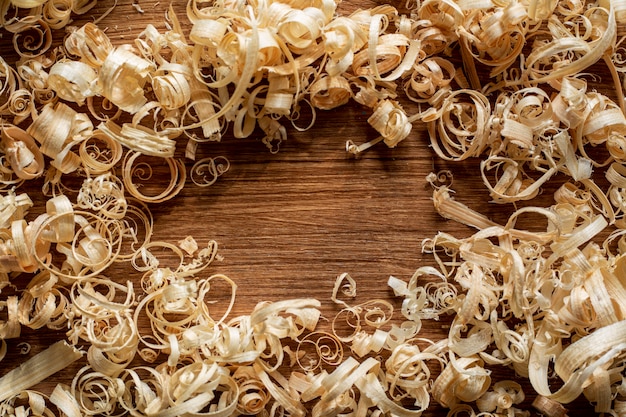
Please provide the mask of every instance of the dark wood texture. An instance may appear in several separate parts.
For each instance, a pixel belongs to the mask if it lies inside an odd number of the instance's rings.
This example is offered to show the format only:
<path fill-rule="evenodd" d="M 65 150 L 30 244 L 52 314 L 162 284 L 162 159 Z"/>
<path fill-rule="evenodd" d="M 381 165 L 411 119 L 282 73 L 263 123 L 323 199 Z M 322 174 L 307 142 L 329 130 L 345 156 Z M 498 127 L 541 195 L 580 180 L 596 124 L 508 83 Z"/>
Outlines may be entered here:
<path fill-rule="evenodd" d="M 368 110 L 352 102 L 334 111 L 319 111 L 314 127 L 303 133 L 288 126 L 288 139 L 277 154 L 270 153 L 260 140 L 261 134 L 257 132 L 247 139 L 234 139 L 230 133 L 219 143 L 200 145 L 199 156 L 225 156 L 231 163 L 231 169 L 209 188 L 199 188 L 189 182 L 179 196 L 164 204 L 150 206 L 155 220 L 154 239 L 174 243 L 190 234 L 202 245 L 213 239 L 217 241 L 222 259 L 212 264 L 204 274 L 223 273 L 238 283 L 237 299 L 233 315 L 248 314 L 257 302 L 314 296 L 321 301 L 324 316 L 331 319 L 338 310 L 329 298 L 337 275 L 348 271 L 358 282 L 358 301 L 379 298 L 388 299 L 399 308 L 401 300 L 395 298 L 386 283 L 390 274 L 407 281 L 418 267 L 433 264 L 433 258 L 422 252 L 421 241 L 443 231 L 466 237 L 473 232 L 469 228 L 441 218 L 433 209 L 430 188 L 425 178 L 428 173 L 450 168 L 454 174 L 456 197 L 496 221 L 503 222 L 514 207 L 491 204 L 480 178 L 477 161 L 450 163 L 438 159 L 431 150 L 424 126 L 416 124 L 409 138 L 391 150 L 381 143 L 356 159 L 344 150 L 348 138 L 360 144 L 377 136 L 367 124 Z M 165 30 L 164 17 L 170 2 L 139 0 L 140 12 L 127 0 L 120 0 L 113 11 L 99 23 L 116 44 L 131 42 L 136 34 L 149 23 L 161 30 Z M 64 335 L 43 330 L 34 332 L 25 329 L 22 339 L 10 340 L 8 358 L 0 363 L 0 376 Z M 421 336 L 438 340 L 447 335 L 445 323 L 426 321 Z M 103 0 L 86 15 L 77 17 L 73 25 L 79 25 L 102 15 L 112 6 L 113 0 Z M 138 282 L 141 275 L 128 267 L 114 267 L 110 278 Z M 367 0 L 349 1 L 340 4 L 341 13 L 377 5 Z M 44 391 L 58 382 L 69 383 L 75 369 L 68 369 L 43 384 Z M 10 35 L 4 31 L 0 49 L 10 63 Z M 424 416 L 443 416 L 447 411 L 434 403 Z M 185 25 L 184 1 L 171 4 Z M 33 346 L 29 355 L 20 354 L 18 342 L 27 341 Z M 529 409 L 533 394 L 529 384 L 521 380 L 528 396 L 525 406 Z M 571 416 L 591 415 L 590 408 L 571 409 Z M 505 369 L 494 373 L 494 379 L 515 377 Z M 37 186 L 28 189 L 36 194 Z"/>

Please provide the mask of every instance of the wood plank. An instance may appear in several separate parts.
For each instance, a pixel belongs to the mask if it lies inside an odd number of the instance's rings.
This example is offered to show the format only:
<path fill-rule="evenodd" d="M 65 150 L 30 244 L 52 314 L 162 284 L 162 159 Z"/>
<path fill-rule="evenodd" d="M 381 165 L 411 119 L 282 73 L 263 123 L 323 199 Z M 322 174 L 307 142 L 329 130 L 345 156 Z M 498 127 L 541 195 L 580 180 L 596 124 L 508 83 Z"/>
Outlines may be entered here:
<path fill-rule="evenodd" d="M 233 316 L 249 313 L 258 302 L 311 297 L 320 299 L 323 317 L 330 319 L 341 309 L 330 301 L 335 278 L 346 271 L 358 281 L 358 296 L 355 302 L 378 298 L 388 300 L 398 309 L 401 302 L 385 284 L 390 274 L 407 281 L 418 267 L 435 264 L 432 256 L 422 253 L 422 241 L 441 231 L 463 237 L 474 232 L 463 225 L 442 219 L 432 208 L 432 189 L 425 180 L 427 173 L 450 169 L 453 173 L 458 199 L 497 222 L 504 222 L 515 207 L 490 204 L 475 160 L 453 163 L 439 160 L 430 148 L 425 127 L 417 123 L 409 138 L 392 149 L 380 144 L 357 158 L 345 152 L 345 142 L 350 139 L 360 144 L 377 136 L 367 124 L 368 110 L 351 102 L 339 109 L 319 112 L 314 127 L 303 133 L 288 125 L 288 139 L 274 155 L 261 143 L 259 131 L 247 139 L 235 139 L 230 132 L 221 142 L 200 145 L 198 158 L 224 156 L 231 162 L 230 170 L 211 187 L 200 188 L 189 183 L 177 197 L 167 203 L 150 206 L 155 220 L 155 239 L 173 243 L 191 234 L 203 246 L 210 240 L 218 241 L 220 258 L 204 274 L 223 273 L 239 284 Z M 160 30 L 165 30 L 165 15 L 170 2 L 118 0 L 112 12 L 99 23 L 116 45 L 130 42 L 148 23 Z M 9 350 L 6 360 L 0 361 L 0 376 L 64 336 L 62 332 L 24 329 L 22 338 L 7 341 Z M 126 265 L 116 265 L 106 274 L 120 283 L 130 278 L 137 285 L 142 275 Z M 447 337 L 447 322 L 426 321 L 420 336 L 436 340 Z M 84 361 L 37 386 L 48 392 L 59 382 L 68 383 Z M 107 13 L 114 0 L 102 0 L 87 15 L 77 17 L 73 24 L 78 25 Z M 351 0 L 341 3 L 340 13 L 376 6 L 377 1 Z M 583 400 L 571 410 L 570 416 L 592 415 L 589 406 Z M 174 2 L 172 6 L 187 30 L 190 26 L 185 17 L 185 2 Z M 0 46 L 1 57 L 10 57 L 9 35 L 4 31 Z M 447 410 L 433 403 L 424 416 L 445 416 Z M 528 382 L 520 380 L 528 396 L 523 406 L 529 410 L 534 395 Z M 494 380 L 514 377 L 513 371 L 494 370 Z M 22 341 L 33 347 L 28 354 L 19 353 Z M 550 201 L 550 190 L 557 187 L 559 178 L 540 201 Z M 42 183 L 36 182 L 27 187 L 35 193 Z M 394 5 L 402 10 L 405 3 L 395 0 Z M 156 176 L 154 183 L 165 182 L 167 178 Z M 323 321 L 320 329 L 329 329 L 329 324 Z"/>

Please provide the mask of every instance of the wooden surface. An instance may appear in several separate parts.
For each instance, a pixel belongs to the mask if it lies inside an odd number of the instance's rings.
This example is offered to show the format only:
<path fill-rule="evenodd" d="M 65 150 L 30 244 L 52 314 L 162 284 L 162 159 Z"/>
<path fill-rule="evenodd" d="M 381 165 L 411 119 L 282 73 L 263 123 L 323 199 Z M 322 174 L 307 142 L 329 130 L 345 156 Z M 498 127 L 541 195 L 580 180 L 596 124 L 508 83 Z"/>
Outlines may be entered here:
<path fill-rule="evenodd" d="M 329 299 L 336 276 L 347 271 L 358 283 L 358 302 L 374 298 L 389 299 L 399 308 L 401 300 L 395 298 L 386 283 L 390 274 L 407 281 L 418 267 L 433 264 L 432 257 L 421 252 L 421 241 L 443 231 L 466 237 L 472 233 L 470 229 L 439 217 L 432 208 L 431 189 L 424 179 L 428 173 L 450 168 L 455 175 L 456 197 L 496 221 L 504 221 L 514 207 L 490 204 L 480 178 L 476 161 L 449 163 L 437 159 L 429 146 L 424 126 L 416 124 L 409 138 L 392 150 L 381 144 L 356 158 L 345 152 L 345 143 L 349 138 L 360 144 L 377 136 L 367 124 L 368 111 L 353 103 L 336 110 L 320 112 L 314 127 L 305 133 L 288 127 L 288 139 L 277 154 L 271 154 L 262 143 L 258 132 L 247 139 L 234 139 L 230 133 L 221 142 L 201 145 L 198 156 L 224 156 L 231 162 L 230 170 L 209 188 L 199 188 L 189 182 L 179 196 L 165 204 L 150 206 L 155 220 L 155 239 L 174 243 L 190 234 L 202 245 L 212 239 L 218 242 L 221 259 L 210 266 L 206 273 L 224 273 L 238 284 L 237 299 L 233 315 L 248 314 L 258 301 L 305 297 L 313 297 L 321 300 L 324 317 L 332 318 L 338 310 Z M 164 31 L 164 16 L 169 2 L 139 0 L 142 14 L 127 0 L 122 0 L 108 17 L 98 23 L 116 44 L 129 42 L 149 22 Z M 64 335 L 58 332 L 24 330 L 22 339 L 10 340 L 8 358 L 0 363 L 0 376 Z M 439 340 L 447 335 L 446 323 L 426 321 L 421 336 Z M 102 15 L 113 2 L 105 0 L 73 23 L 77 25 Z M 111 278 L 139 280 L 140 275 L 129 268 L 114 267 Z M 69 383 L 75 370 L 69 368 L 42 384 L 45 390 L 59 381 Z M 343 2 L 339 11 L 346 13 L 359 7 L 372 7 L 377 3 L 361 0 Z M 443 416 L 447 411 L 433 403 L 424 416 Z M 576 406 L 569 416 L 591 415 L 590 407 Z M 30 354 L 20 354 L 19 342 L 29 342 L 32 347 Z M 184 1 L 172 4 L 184 22 Z M 526 388 L 528 410 L 534 394 L 528 384 L 520 379 Z M 3 57 L 10 46 L 5 32 L 1 42 Z M 493 379 L 513 377 L 512 373 L 498 371 Z"/>

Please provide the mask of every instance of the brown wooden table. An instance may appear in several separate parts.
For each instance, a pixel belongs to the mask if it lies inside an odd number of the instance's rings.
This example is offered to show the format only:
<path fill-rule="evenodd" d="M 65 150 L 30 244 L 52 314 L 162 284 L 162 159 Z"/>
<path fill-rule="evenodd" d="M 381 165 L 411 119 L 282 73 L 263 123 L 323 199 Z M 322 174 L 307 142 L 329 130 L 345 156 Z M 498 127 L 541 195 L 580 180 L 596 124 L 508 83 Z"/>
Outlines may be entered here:
<path fill-rule="evenodd" d="M 392 150 L 381 143 L 356 158 L 345 151 L 346 139 L 360 144 L 377 136 L 367 122 L 369 111 L 352 102 L 338 109 L 318 112 L 316 123 L 309 131 L 300 132 L 288 125 L 288 140 L 282 143 L 278 153 L 272 154 L 260 140 L 259 131 L 246 139 L 234 139 L 230 131 L 219 143 L 201 144 L 197 158 L 223 156 L 231 162 L 230 170 L 207 189 L 188 184 L 178 196 L 164 204 L 150 206 L 154 217 L 154 239 L 174 243 L 190 234 L 202 245 L 213 239 L 218 242 L 221 259 L 213 263 L 204 273 L 223 273 L 238 283 L 237 298 L 232 315 L 248 314 L 259 301 L 311 297 L 321 300 L 323 316 L 331 319 L 340 309 L 330 301 L 335 278 L 346 271 L 359 283 L 356 302 L 376 298 L 387 299 L 399 308 L 401 302 L 385 284 L 390 274 L 407 281 L 419 266 L 434 265 L 432 256 L 422 253 L 421 241 L 443 231 L 462 237 L 473 233 L 470 228 L 442 219 L 433 209 L 431 188 L 425 179 L 427 174 L 445 169 L 453 171 L 456 198 L 498 222 L 503 222 L 514 209 L 511 205 L 492 205 L 481 180 L 476 159 L 454 164 L 438 159 L 430 148 L 425 126 L 417 123 L 408 138 Z M 116 44 L 128 43 L 149 23 L 164 31 L 164 17 L 170 2 L 147 0 L 135 1 L 143 13 L 129 0 L 119 0 L 114 10 L 98 24 Z M 60 332 L 24 329 L 22 338 L 8 341 L 9 351 L 6 359 L 0 362 L 0 376 L 64 335 Z M 421 336 L 439 340 L 447 335 L 445 322 L 425 321 Z M 113 5 L 113 0 L 102 0 L 87 15 L 77 16 L 73 24 L 77 26 L 105 13 Z M 59 382 L 68 383 L 82 362 L 52 377 L 39 386 L 45 391 Z M 138 282 L 141 275 L 126 265 L 112 268 L 110 278 Z M 379 4 L 366 0 L 350 0 L 339 5 L 342 13 Z M 592 415 L 591 409 L 582 402 L 571 408 L 570 416 Z M 11 57 L 10 35 L 4 32 L 0 42 L 2 56 Z M 424 416 L 443 416 L 447 411 L 433 403 Z M 179 17 L 185 23 L 185 1 L 172 4 Z M 526 381 L 518 380 L 524 385 L 528 399 L 523 405 L 529 409 L 534 393 Z M 29 354 L 20 354 L 19 342 L 27 342 L 32 346 Z M 499 370 L 493 379 L 514 377 L 512 372 Z M 542 198 L 542 202 L 551 201 L 548 189 Z M 27 187 L 36 195 L 39 184 Z M 395 4 L 402 11 L 403 1 Z"/>

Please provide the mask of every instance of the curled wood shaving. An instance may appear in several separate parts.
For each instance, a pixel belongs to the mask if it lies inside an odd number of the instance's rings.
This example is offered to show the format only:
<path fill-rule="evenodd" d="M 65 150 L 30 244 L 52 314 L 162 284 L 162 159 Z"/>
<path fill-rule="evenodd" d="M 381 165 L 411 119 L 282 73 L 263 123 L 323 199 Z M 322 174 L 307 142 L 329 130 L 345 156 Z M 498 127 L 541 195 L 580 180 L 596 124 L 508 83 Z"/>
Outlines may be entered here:
<path fill-rule="evenodd" d="M 214 158 L 205 158 L 195 163 L 191 169 L 191 174 L 190 172 L 191 179 L 197 186 L 204 187 L 210 186 L 216 182 L 219 176 L 223 175 L 230 169 L 230 162 L 224 157 L 218 157 Z"/>
<path fill-rule="evenodd" d="M 136 126 L 126 123 L 120 126 L 111 120 L 101 123 L 98 127 L 99 132 L 118 143 L 123 145 L 136 152 L 136 156 L 141 154 L 169 158 L 174 157 L 175 146 L 175 142 L 171 139 L 167 137 L 140 125 Z"/>
<path fill-rule="evenodd" d="M 2 130 L 0 144 L 5 155 L 12 170 L 18 178 L 27 180 L 36 178 L 42 175 L 45 166 L 42 152 L 30 135 L 18 127 L 6 125 Z"/>
<path fill-rule="evenodd" d="M 21 325 L 36 329 L 46 326 L 52 329 L 61 329 L 66 325 L 67 321 L 65 314 L 69 308 L 69 301 L 66 295 L 57 284 L 58 278 L 46 271 L 36 274 L 28 285 L 27 290 L 19 300 L 18 309 L 18 318 Z"/>
<path fill-rule="evenodd" d="M 41 56 L 49 50 L 52 45 L 52 33 L 50 24 L 41 17 L 36 15 L 30 15 L 3 27 L 13 33 L 13 37 L 12 41 L 14 49 L 19 56 L 27 59 Z"/>
<path fill-rule="evenodd" d="M 73 30 L 65 40 L 65 49 L 71 54 L 81 58 L 79 59 L 94 68 L 101 67 L 105 59 L 113 49 L 111 42 L 107 35 L 98 27 L 92 23 L 87 23 L 77 29 Z"/>
<path fill-rule="evenodd" d="M 170 175 L 170 181 L 162 192 L 154 195 L 150 195 L 143 193 L 139 190 L 138 185 L 134 182 L 137 178 L 145 181 L 150 179 L 152 175 L 152 168 L 145 162 L 136 163 L 142 156 L 142 152 L 126 153 L 123 162 L 123 180 L 127 191 L 134 197 L 141 201 L 156 203 L 166 201 L 176 196 L 184 186 L 186 177 L 186 171 L 182 161 L 172 158 L 165 159 Z"/>
<path fill-rule="evenodd" d="M 78 169 L 80 165 L 80 159 L 72 149 L 76 144 L 85 139 L 92 133 L 93 129 L 92 121 L 85 115 L 77 112 L 59 101 L 56 105 L 47 104 L 26 131 L 41 144 L 41 153 L 54 159 L 50 165 L 64 173 L 69 173 Z"/>
<path fill-rule="evenodd" d="M 50 69 L 48 76 L 48 82 L 50 86 L 57 94 L 62 99 L 82 105 L 87 98 L 97 94 L 97 73 L 88 65 L 81 62 L 71 61 L 57 61 Z"/>
<path fill-rule="evenodd" d="M 462 160 L 474 156 L 480 155 L 487 146 L 488 118 L 491 112 L 491 105 L 485 96 L 479 92 L 472 90 L 459 90 L 450 93 L 442 102 L 438 119 L 429 122 L 428 129 L 433 148 L 439 157 L 450 160 Z"/>
<path fill-rule="evenodd" d="M 99 70 L 98 77 L 98 82 L 102 87 L 102 95 L 121 109 L 131 113 L 136 113 L 147 102 L 143 88 L 147 80 L 148 74 L 154 69 L 154 64 L 147 60 L 139 56 L 131 49 L 122 47 L 118 47 L 107 54 Z"/>

